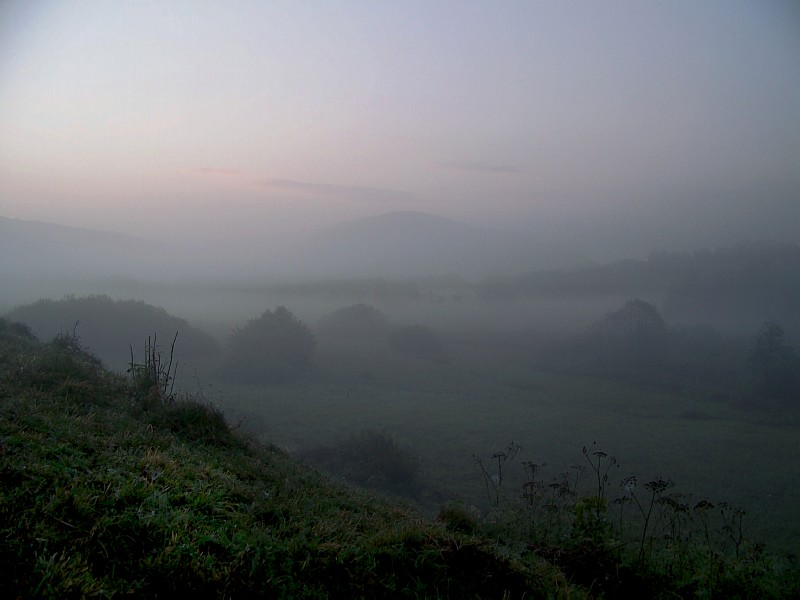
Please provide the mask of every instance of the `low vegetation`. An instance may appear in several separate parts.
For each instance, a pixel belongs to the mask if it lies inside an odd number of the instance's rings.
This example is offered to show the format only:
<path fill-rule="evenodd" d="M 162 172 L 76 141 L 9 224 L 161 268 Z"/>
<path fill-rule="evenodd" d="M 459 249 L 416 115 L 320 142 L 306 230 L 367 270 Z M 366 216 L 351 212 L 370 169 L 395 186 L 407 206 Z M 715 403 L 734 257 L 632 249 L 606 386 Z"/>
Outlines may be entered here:
<path fill-rule="evenodd" d="M 800 300 L 800 272 L 797 267 L 800 256 L 800 246 L 796 244 L 758 243 L 741 243 L 733 246 L 676 253 L 654 252 L 645 260 L 626 260 L 569 271 L 538 271 L 521 276 L 491 279 L 477 286 L 478 294 L 498 300 L 519 297 L 547 297 L 566 299 L 571 297 L 596 298 L 611 296 L 657 298 L 666 320 L 690 325 L 710 323 L 721 329 L 739 329 L 742 323 L 757 322 L 767 315 L 780 315 L 786 326 L 793 329 L 800 327 L 800 315 L 796 309 Z"/>
<path fill-rule="evenodd" d="M 257 318 L 249 320 L 245 325 L 234 330 L 228 339 L 228 355 L 220 375 L 223 379 L 255 383 L 278 383 L 296 380 L 311 373 L 316 345 L 316 340 L 310 328 L 285 307 L 279 306 L 273 311 L 268 309 Z"/>
<path fill-rule="evenodd" d="M 636 479 L 612 476 L 618 462 L 596 447 L 584 448 L 581 467 L 547 483 L 542 465 L 519 461 L 520 447 L 514 443 L 486 458 L 477 457 L 491 507 L 487 514 L 460 502 L 443 503 L 437 521 L 427 520 L 411 509 L 332 481 L 273 446 L 258 443 L 232 428 L 213 405 L 171 393 L 169 361 L 150 351 L 127 378 L 108 371 L 68 333 L 47 344 L 38 343 L 27 327 L 0 319 L 0 561 L 0 593 L 7 597 L 168 596 L 185 590 L 216 597 L 552 597 L 623 596 L 795 597 L 800 590 L 796 566 L 777 562 L 743 532 L 744 511 L 708 499 L 690 504 L 662 477 L 637 485 Z M 387 434 L 365 431 L 330 449 L 345 478 L 361 485 L 398 491 L 419 485 L 420 464 Z M 519 488 L 510 474 L 512 465 L 527 475 Z"/>
<path fill-rule="evenodd" d="M 26 324 L 41 339 L 49 339 L 60 334 L 77 334 L 80 338 L 82 345 L 103 358 L 108 367 L 123 371 L 130 360 L 130 347 L 133 343 L 137 349 L 156 331 L 168 336 L 180 330 L 183 350 L 181 356 L 185 359 L 203 359 L 216 358 L 220 352 L 219 344 L 213 337 L 191 326 L 183 319 L 172 315 L 162 308 L 151 305 L 139 300 L 116 300 L 104 295 L 91 295 L 82 297 L 66 296 L 60 300 L 44 299 L 15 308 L 4 316 L 9 320 Z"/>
<path fill-rule="evenodd" d="M 387 317 L 379 310 L 373 306 L 362 303 L 343 307 L 323 316 L 317 323 L 317 329 L 321 334 L 343 338 L 372 338 L 386 336 L 390 327 L 390 323 Z"/>
<path fill-rule="evenodd" d="M 659 475 L 642 482 L 634 474 L 620 475 L 620 462 L 595 444 L 582 448 L 583 460 L 571 466 L 570 470 L 548 477 L 545 462 L 519 461 L 524 475 L 521 483 L 508 475 L 522 448 L 513 442 L 486 458 L 475 457 L 484 478 L 488 498 L 492 507 L 484 522 L 484 531 L 492 531 L 508 544 L 519 543 L 563 570 L 569 579 L 601 597 L 703 597 L 748 598 L 795 597 L 800 591 L 800 573 L 796 559 L 780 563 L 767 553 L 764 544 L 749 537 L 746 511 L 724 501 L 692 500 L 689 494 L 679 491 L 674 481 Z M 463 511 L 445 515 L 460 528 L 466 523 Z"/>
<path fill-rule="evenodd" d="M 627 301 L 622 308 L 609 313 L 601 320 L 595 321 L 585 332 L 565 338 L 551 347 L 542 361 L 548 368 L 566 373 L 586 374 L 610 380 L 633 382 L 668 389 L 701 387 L 718 396 L 729 396 L 732 404 L 753 409 L 778 410 L 797 403 L 800 396 L 800 359 L 796 350 L 788 341 L 784 328 L 778 323 L 767 321 L 751 337 L 724 335 L 709 327 L 670 327 L 653 304 L 638 299 Z"/>
<path fill-rule="evenodd" d="M 489 538 L 455 533 L 406 509 L 330 481 L 272 446 L 255 443 L 230 428 L 212 406 L 159 394 L 140 394 L 126 378 L 107 372 L 69 336 L 44 345 L 37 342 L 26 328 L 0 320 L 1 375 L 0 384 L 0 562 L 0 593 L 5 597 L 169 596 L 190 590 L 205 597 L 416 597 L 545 597 L 574 590 L 557 569 L 509 551 Z"/>
<path fill-rule="evenodd" d="M 424 490 L 424 484 L 420 481 L 421 475 L 420 462 L 411 451 L 400 446 L 393 437 L 384 432 L 368 430 L 363 431 L 333 445 L 304 450 L 297 454 L 300 458 L 321 468 L 327 472 L 342 478 L 352 484 L 397 496 L 416 499 Z"/>

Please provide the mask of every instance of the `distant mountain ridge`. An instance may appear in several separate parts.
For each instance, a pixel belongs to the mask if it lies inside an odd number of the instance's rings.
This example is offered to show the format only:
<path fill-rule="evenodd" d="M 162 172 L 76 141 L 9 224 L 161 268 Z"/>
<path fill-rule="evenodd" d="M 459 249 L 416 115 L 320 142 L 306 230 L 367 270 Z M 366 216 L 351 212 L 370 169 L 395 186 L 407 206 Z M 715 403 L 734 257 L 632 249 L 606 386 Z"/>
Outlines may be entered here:
<path fill-rule="evenodd" d="M 121 233 L 0 217 L 0 308 L 28 302 L 41 298 L 59 298 L 66 294 L 107 293 L 110 285 L 122 284 L 131 289 L 125 295 L 133 294 L 142 281 L 169 282 L 187 275 L 190 256 L 187 251 L 167 243 L 139 238 Z"/>
<path fill-rule="evenodd" d="M 391 212 L 371 217 L 343 222 L 277 252 L 262 245 L 269 240 L 255 239 L 246 244 L 181 246 L 108 231 L 0 217 L 0 277 L 27 280 L 68 280 L 125 279 L 171 281 L 180 279 L 211 280 L 283 279 L 300 280 L 371 277 L 395 279 L 441 276 L 479 278 L 494 274 L 512 274 L 549 266 L 563 266 L 564 261 L 554 262 L 537 241 L 523 234 L 489 230 L 422 212 Z"/>
<path fill-rule="evenodd" d="M 41 222 L 0 217 L 0 254 L 4 257 L 0 267 L 0 274 L 23 277 L 64 276 L 133 275 L 145 275 L 151 270 L 157 270 L 162 258 L 176 251 L 174 247 L 164 243 L 134 237 L 127 234 Z"/>
<path fill-rule="evenodd" d="M 143 285 L 153 284 L 161 290 L 185 284 L 210 287 L 249 284 L 269 285 L 361 280 L 404 282 L 426 278 L 446 280 L 452 277 L 484 298 L 500 302 L 514 297 L 563 298 L 641 298 L 655 303 L 671 323 L 710 323 L 733 331 L 744 324 L 751 330 L 766 320 L 777 320 L 792 330 L 800 330 L 800 245 L 785 243 L 749 243 L 681 253 L 653 252 L 647 260 L 627 260 L 594 264 L 566 256 L 551 256 L 533 236 L 485 229 L 425 213 L 401 211 L 342 223 L 282 249 L 280 256 L 260 245 L 258 239 L 235 247 L 181 247 L 116 233 L 0 217 L 0 309 L 44 298 L 60 298 L 66 294 L 105 294 L 137 298 Z"/>

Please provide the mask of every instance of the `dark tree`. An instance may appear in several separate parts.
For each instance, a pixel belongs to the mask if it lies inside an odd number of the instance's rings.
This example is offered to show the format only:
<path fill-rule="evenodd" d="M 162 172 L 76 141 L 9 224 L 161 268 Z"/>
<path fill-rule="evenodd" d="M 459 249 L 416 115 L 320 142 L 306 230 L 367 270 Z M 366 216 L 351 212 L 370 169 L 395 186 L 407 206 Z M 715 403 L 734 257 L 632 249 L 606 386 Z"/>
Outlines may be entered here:
<path fill-rule="evenodd" d="M 361 338 L 373 337 L 385 334 L 389 328 L 389 322 L 386 316 L 376 308 L 370 305 L 361 303 L 339 309 L 321 318 L 318 324 L 318 332 L 338 337 Z"/>
<path fill-rule="evenodd" d="M 798 394 L 800 386 L 798 379 L 798 372 L 800 365 L 795 349 L 787 344 L 783 328 L 779 324 L 772 322 L 767 322 L 761 328 L 754 338 L 749 358 L 755 370 L 757 381 L 757 390 L 764 397 L 771 400 L 785 400 Z"/>
<path fill-rule="evenodd" d="M 608 314 L 604 319 L 593 324 L 590 329 L 590 335 L 599 361 L 609 367 L 638 367 L 655 364 L 663 356 L 665 339 L 666 326 L 658 310 L 651 304 L 643 300 L 635 299 L 627 302 L 622 308 Z"/>
<path fill-rule="evenodd" d="M 89 349 L 113 369 L 124 370 L 129 366 L 131 346 L 139 350 L 155 332 L 163 339 L 171 339 L 175 332 L 179 332 L 178 353 L 182 359 L 207 359 L 219 356 L 221 349 L 216 340 L 206 333 L 190 325 L 184 319 L 171 315 L 163 308 L 147 304 L 140 300 L 116 300 L 104 295 L 91 295 L 86 297 L 66 296 L 58 301 L 44 299 L 14 309 L 6 316 L 12 320 L 22 322 L 29 326 L 39 339 L 46 340 L 71 330 L 77 322 L 82 346 Z"/>
<path fill-rule="evenodd" d="M 308 327 L 284 307 L 280 306 L 273 311 L 267 310 L 260 317 L 248 321 L 244 327 L 236 328 L 229 338 L 228 345 L 230 353 L 224 374 L 230 378 L 259 383 L 276 382 L 293 379 L 307 372 L 311 366 L 316 345 L 316 340 Z"/>

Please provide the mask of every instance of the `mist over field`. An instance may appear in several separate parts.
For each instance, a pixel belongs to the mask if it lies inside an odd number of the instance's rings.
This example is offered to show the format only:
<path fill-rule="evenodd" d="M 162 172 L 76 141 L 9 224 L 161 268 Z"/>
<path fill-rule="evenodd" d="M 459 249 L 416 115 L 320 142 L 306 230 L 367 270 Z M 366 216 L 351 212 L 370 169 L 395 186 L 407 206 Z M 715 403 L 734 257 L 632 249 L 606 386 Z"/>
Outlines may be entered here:
<path fill-rule="evenodd" d="M 228 263 L 215 279 L 176 247 L 149 246 L 136 239 L 103 232 L 5 219 L 3 245 L 31 250 L 14 261 L 4 252 L 2 303 L 5 318 L 27 324 L 41 340 L 74 334 L 110 368 L 124 372 L 154 349 L 176 360 L 175 382 L 180 391 L 214 404 L 254 434 L 349 482 L 414 502 L 428 512 L 455 497 L 482 511 L 490 506 L 471 456 L 492 456 L 511 440 L 521 445 L 524 460 L 551 464 L 550 479 L 580 463 L 580 448 L 593 442 L 618 458 L 626 473 L 674 478 L 694 500 L 711 496 L 763 515 L 752 525 L 751 536 L 769 536 L 783 550 L 797 547 L 799 526 L 793 520 L 800 473 L 785 461 L 798 449 L 799 409 L 800 245 L 762 241 L 682 252 L 651 252 L 647 257 L 602 263 L 579 258 L 569 266 L 535 268 L 538 246 L 419 212 L 390 214 L 333 227 L 305 246 L 317 269 L 269 276 Z M 390 474 L 375 474 L 364 456 L 389 450 L 406 453 Z"/>
<path fill-rule="evenodd" d="M 768 540 L 782 556 L 800 552 L 800 195 L 800 13 L 793 2 L 622 3 L 476 2 L 335 4 L 79 2 L 64 6 L 11 1 L 0 5 L 0 315 L 26 325 L 41 340 L 74 335 L 108 367 L 125 374 L 155 350 L 177 367 L 170 378 L 178 392 L 214 405 L 245 430 L 338 479 L 411 504 L 431 516 L 452 500 L 485 518 L 504 501 L 519 503 L 526 485 L 552 490 L 572 472 L 589 474 L 573 487 L 593 487 L 593 456 L 613 456 L 608 505 L 635 473 L 642 484 L 666 478 L 694 510 L 704 498 L 744 508 L 749 518 L 743 537 Z M 487 469 L 501 455 L 516 457 L 503 484 Z"/>

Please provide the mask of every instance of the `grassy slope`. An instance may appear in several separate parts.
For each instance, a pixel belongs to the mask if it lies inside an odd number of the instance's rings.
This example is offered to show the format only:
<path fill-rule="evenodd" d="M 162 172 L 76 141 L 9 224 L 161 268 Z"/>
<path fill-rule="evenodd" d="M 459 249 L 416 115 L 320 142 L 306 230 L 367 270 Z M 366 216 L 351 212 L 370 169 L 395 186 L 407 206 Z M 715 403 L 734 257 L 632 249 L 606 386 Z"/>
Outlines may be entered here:
<path fill-rule="evenodd" d="M 152 398 L 132 398 L 125 382 L 106 372 L 67 340 L 38 345 L 21 331 L 0 320 L 0 565 L 0 594 L 4 597 L 78 597 L 129 594 L 152 597 L 190 590 L 201 596 L 249 597 L 281 595 L 295 597 L 356 596 L 522 597 L 583 595 L 551 567 L 482 538 L 450 532 L 438 524 L 424 521 L 413 512 L 330 482 L 273 447 L 257 444 L 231 432 L 216 410 L 186 401 L 166 406 Z"/>

